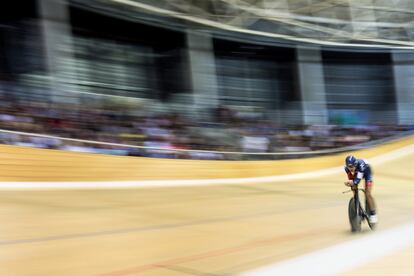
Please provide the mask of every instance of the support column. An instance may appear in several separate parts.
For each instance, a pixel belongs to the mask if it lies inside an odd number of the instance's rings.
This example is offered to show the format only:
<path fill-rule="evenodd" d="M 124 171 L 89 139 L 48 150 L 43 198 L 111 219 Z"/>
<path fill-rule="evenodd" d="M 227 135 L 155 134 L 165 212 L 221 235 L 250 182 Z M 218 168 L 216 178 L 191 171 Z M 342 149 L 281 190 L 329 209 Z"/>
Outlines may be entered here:
<path fill-rule="evenodd" d="M 196 108 L 213 108 L 218 106 L 218 92 L 217 81 L 216 68 L 212 37 L 207 33 L 200 34 L 188 31 L 187 36 L 187 41 L 189 54 L 190 72 L 193 94 L 193 103 Z"/>
<path fill-rule="evenodd" d="M 76 89 L 76 72 L 74 66 L 74 62 L 72 44 L 72 36 L 69 19 L 69 12 L 68 5 L 66 0 L 38 0 L 39 13 L 41 24 L 41 29 L 44 46 L 45 61 L 50 79 L 51 98 L 52 102 L 58 101 L 73 102 L 77 102 L 78 96 Z M 66 92 L 74 92 L 72 95 Z"/>
<path fill-rule="evenodd" d="M 325 85 L 322 60 L 320 50 L 317 48 L 311 49 L 297 48 L 297 56 L 299 80 L 303 117 L 303 123 L 307 125 L 316 124 L 328 124 L 328 116 L 325 92 Z"/>
<path fill-rule="evenodd" d="M 393 64 L 394 84 L 396 96 L 396 104 L 397 112 L 398 124 L 403 125 L 414 125 L 414 53 L 392 53 Z"/>

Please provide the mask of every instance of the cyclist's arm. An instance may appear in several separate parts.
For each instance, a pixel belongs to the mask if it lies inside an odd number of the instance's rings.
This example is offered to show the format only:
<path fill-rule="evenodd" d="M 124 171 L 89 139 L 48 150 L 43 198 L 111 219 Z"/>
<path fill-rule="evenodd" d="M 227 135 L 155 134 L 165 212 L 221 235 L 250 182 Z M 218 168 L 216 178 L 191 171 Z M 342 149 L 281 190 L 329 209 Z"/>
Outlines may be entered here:
<path fill-rule="evenodd" d="M 343 183 L 347 186 L 352 186 L 353 184 L 353 175 L 349 169 L 345 166 L 344 169 L 348 177 L 348 181 L 346 181 Z"/>
<path fill-rule="evenodd" d="M 355 178 L 353 179 L 353 183 L 354 185 L 358 185 L 361 180 L 363 177 L 364 173 L 361 171 L 356 171 L 355 174 Z"/>
<path fill-rule="evenodd" d="M 361 162 L 357 167 L 355 171 L 355 176 L 353 180 L 353 184 L 356 185 L 358 185 L 363 177 L 364 177 L 364 174 L 365 170 L 367 167 L 365 162 Z"/>
<path fill-rule="evenodd" d="M 345 166 L 344 169 L 347 174 L 348 178 L 348 180 L 353 180 L 354 178 L 354 176 L 350 170 Z"/>

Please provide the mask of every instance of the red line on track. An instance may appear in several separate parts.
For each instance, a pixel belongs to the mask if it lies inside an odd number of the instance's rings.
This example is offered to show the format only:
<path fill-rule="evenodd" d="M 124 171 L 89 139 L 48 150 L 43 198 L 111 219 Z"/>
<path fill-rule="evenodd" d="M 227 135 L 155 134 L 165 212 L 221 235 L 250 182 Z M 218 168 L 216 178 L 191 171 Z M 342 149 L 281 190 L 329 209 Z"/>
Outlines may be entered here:
<path fill-rule="evenodd" d="M 318 235 L 322 235 L 328 232 L 332 231 L 332 229 L 326 229 L 324 230 L 317 230 L 309 232 L 279 236 L 271 238 L 253 241 L 247 243 L 242 245 L 227 248 L 216 250 L 208 251 L 203 253 L 197 254 L 176 258 L 169 259 L 164 261 L 138 266 L 110 272 L 102 274 L 99 274 L 99 276 L 122 276 L 134 273 L 138 273 L 150 270 L 162 268 L 163 266 L 176 265 L 199 260 L 210 258 L 243 251 L 248 250 L 259 247 L 268 246 L 271 244 L 276 243 L 290 241 L 312 236 Z"/>

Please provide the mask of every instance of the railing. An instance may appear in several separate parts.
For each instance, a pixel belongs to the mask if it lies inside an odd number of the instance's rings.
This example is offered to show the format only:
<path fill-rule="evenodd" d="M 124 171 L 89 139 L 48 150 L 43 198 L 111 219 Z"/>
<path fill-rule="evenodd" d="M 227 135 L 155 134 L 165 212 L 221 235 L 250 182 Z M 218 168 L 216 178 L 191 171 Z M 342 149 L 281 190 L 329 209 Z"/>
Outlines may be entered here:
<path fill-rule="evenodd" d="M 357 150 L 368 148 L 383 143 L 407 136 L 414 135 L 414 130 L 410 131 L 405 131 L 395 135 L 384 138 L 349 146 L 329 149 L 310 151 L 272 152 L 247 152 L 225 151 L 200 150 L 186 149 L 162 148 L 116 143 L 88 140 L 82 139 L 68 138 L 50 135 L 0 129 L 0 143 L 45 148 L 53 148 L 65 150 L 85 152 L 121 155 L 158 157 L 167 158 L 198 159 L 252 160 L 268 160 L 298 158 L 325 155 Z M 39 143 L 17 141 L 10 135 L 44 138 L 43 144 Z M 86 145 L 99 145 L 100 147 L 89 147 Z M 56 141 L 63 141 L 64 143 L 56 143 Z M 106 145 L 106 149 L 101 147 Z M 80 143 L 84 145 L 77 145 Z"/>

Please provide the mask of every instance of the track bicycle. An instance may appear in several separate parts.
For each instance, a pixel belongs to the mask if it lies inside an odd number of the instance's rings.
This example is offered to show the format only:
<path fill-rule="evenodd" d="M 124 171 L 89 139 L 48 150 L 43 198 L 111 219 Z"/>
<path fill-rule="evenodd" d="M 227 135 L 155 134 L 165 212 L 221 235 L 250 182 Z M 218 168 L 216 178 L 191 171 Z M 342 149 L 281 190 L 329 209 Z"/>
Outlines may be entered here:
<path fill-rule="evenodd" d="M 370 210 L 365 196 L 365 206 L 362 206 L 360 200 L 359 191 L 361 191 L 365 194 L 365 189 L 358 188 L 358 185 L 354 185 L 351 189 L 343 192 L 344 193 L 353 192 L 354 196 L 349 200 L 348 210 L 349 220 L 352 232 L 361 232 L 361 223 L 365 220 L 368 224 L 371 230 L 375 229 L 376 224 L 370 223 L 369 218 Z"/>

